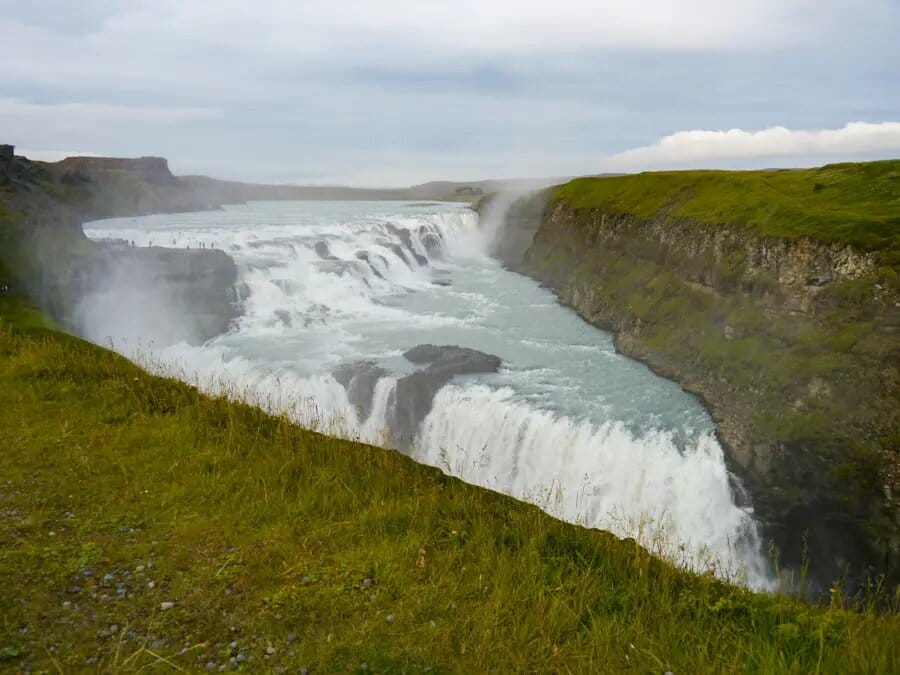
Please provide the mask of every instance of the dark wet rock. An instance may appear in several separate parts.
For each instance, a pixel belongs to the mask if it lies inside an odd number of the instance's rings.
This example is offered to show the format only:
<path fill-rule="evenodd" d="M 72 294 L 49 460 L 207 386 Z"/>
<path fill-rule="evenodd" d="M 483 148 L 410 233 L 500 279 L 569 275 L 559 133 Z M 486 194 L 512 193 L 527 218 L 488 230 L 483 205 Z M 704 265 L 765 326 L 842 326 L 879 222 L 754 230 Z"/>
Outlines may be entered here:
<path fill-rule="evenodd" d="M 496 372 L 503 361 L 498 357 L 471 349 L 454 346 L 420 345 L 403 353 L 407 360 L 417 365 L 428 366 L 399 379 L 392 398 L 388 404 L 387 422 L 390 429 L 394 431 L 402 447 L 409 447 L 421 423 L 430 411 L 434 395 L 455 377 L 461 375 Z"/>
<path fill-rule="evenodd" d="M 314 249 L 316 253 L 321 259 L 325 260 L 329 260 L 334 261 L 339 259 L 332 254 L 328 245 L 326 241 L 320 241 L 315 244 Z"/>
<path fill-rule="evenodd" d="M 341 366 L 333 372 L 333 376 L 347 390 L 349 402 L 359 411 L 360 419 L 365 420 L 370 414 L 372 405 L 375 386 L 380 379 L 388 374 L 386 370 L 369 361 L 362 361 Z"/>
<path fill-rule="evenodd" d="M 289 311 L 284 309 L 279 309 L 274 311 L 274 315 L 287 327 L 291 327 L 293 322 L 291 315 Z"/>
<path fill-rule="evenodd" d="M 374 265 L 371 260 L 369 252 L 365 251 L 358 251 L 355 255 L 357 259 L 361 260 L 367 264 L 375 276 L 379 278 L 384 279 L 383 275 Z M 381 256 L 377 256 L 383 261 L 385 260 Z"/>
<path fill-rule="evenodd" d="M 406 251 L 398 244 L 392 244 L 387 244 L 387 246 L 397 257 L 401 259 L 406 266 L 412 268 L 411 262 L 407 255 Z"/>

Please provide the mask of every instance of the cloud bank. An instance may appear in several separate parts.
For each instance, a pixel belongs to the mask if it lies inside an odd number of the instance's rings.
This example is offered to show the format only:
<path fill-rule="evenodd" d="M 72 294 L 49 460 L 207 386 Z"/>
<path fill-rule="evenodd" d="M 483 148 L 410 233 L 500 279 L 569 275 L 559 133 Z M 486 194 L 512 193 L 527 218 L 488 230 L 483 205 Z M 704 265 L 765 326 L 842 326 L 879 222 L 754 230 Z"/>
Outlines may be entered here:
<path fill-rule="evenodd" d="M 611 170 L 628 170 L 661 168 L 675 166 L 705 164 L 713 165 L 720 160 L 746 160 L 790 157 L 812 159 L 843 155 L 867 156 L 873 153 L 883 154 L 900 153 L 900 122 L 867 123 L 853 121 L 838 129 L 794 130 L 779 126 L 757 131 L 734 129 L 723 131 L 698 130 L 682 131 L 664 137 L 654 144 L 633 149 L 613 155 L 601 163 Z"/>
<path fill-rule="evenodd" d="M 852 119 L 873 125 L 900 118 L 900 71 L 897 66 L 900 2 L 891 0 L 741 0 L 559 0 L 550 3 L 519 0 L 385 0 L 376 4 L 367 0 L 127 0 L 0 0 L 0 140 L 54 156 L 71 147 L 97 155 L 167 155 L 174 171 L 269 182 L 408 184 L 434 179 L 566 175 L 633 168 L 690 161 L 748 163 L 776 156 L 791 164 L 812 164 L 838 153 L 847 158 L 894 151 L 881 134 L 872 143 L 829 147 L 823 139 L 802 141 L 802 132 L 785 132 L 795 154 L 766 155 L 762 148 L 775 129 L 839 129 Z M 766 130 L 733 132 L 670 132 L 691 129 Z"/>

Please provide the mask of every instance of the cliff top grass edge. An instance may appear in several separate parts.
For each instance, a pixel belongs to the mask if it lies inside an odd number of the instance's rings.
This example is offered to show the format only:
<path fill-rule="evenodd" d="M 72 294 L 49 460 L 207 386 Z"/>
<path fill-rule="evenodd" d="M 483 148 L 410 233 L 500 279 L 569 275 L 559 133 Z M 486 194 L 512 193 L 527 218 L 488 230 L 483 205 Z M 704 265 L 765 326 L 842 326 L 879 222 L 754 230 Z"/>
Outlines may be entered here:
<path fill-rule="evenodd" d="M 728 224 L 765 236 L 788 238 L 808 237 L 829 243 L 848 244 L 864 250 L 882 252 L 888 262 L 900 262 L 900 159 L 870 162 L 831 164 L 819 168 L 739 171 L 713 170 L 662 171 L 623 176 L 578 178 L 556 188 L 551 196 L 554 203 L 562 202 L 576 211 L 600 210 L 629 215 L 645 220 L 661 215 L 708 226 Z"/>

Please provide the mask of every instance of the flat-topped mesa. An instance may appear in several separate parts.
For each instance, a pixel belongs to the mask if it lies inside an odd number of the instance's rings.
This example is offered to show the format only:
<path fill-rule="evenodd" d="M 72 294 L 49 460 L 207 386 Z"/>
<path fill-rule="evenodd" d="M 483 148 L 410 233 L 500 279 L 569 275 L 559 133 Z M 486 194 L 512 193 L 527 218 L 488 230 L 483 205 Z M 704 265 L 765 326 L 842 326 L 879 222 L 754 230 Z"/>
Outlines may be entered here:
<path fill-rule="evenodd" d="M 64 159 L 56 163 L 57 168 L 64 170 L 79 170 L 88 172 L 107 171 L 126 172 L 134 174 L 150 183 L 175 183 L 176 179 L 169 169 L 167 161 L 164 157 L 148 156 L 133 158 L 76 156 Z"/>

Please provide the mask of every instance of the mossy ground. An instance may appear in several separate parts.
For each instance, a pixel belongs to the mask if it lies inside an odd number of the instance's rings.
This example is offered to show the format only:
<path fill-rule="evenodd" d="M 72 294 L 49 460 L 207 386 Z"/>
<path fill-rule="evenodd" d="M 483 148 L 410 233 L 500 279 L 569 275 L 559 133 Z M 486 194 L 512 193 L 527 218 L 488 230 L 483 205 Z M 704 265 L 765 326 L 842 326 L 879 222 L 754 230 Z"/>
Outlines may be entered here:
<path fill-rule="evenodd" d="M 761 595 L 671 567 L 631 542 L 554 520 L 534 507 L 465 484 L 396 453 L 318 435 L 244 405 L 208 397 L 181 383 L 151 376 L 115 354 L 52 330 L 20 300 L 0 297 L 0 605 L 0 670 L 38 669 L 68 672 L 91 666 L 109 671 L 203 670 L 209 663 L 235 670 L 342 671 L 433 672 L 896 672 L 900 667 L 900 619 L 897 614 L 842 610 L 837 590 L 831 607 L 814 607 L 786 597 Z"/>
<path fill-rule="evenodd" d="M 576 179 L 556 189 L 552 197 L 576 210 L 604 209 L 645 219 L 661 213 L 704 225 L 730 224 L 744 227 L 761 235 L 792 238 L 806 236 L 828 242 L 847 243 L 866 249 L 883 251 L 888 262 L 900 262 L 900 160 L 836 164 L 813 169 L 764 171 L 684 171 L 650 172 L 635 175 Z"/>

